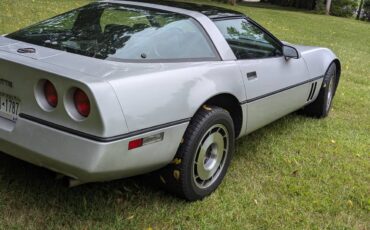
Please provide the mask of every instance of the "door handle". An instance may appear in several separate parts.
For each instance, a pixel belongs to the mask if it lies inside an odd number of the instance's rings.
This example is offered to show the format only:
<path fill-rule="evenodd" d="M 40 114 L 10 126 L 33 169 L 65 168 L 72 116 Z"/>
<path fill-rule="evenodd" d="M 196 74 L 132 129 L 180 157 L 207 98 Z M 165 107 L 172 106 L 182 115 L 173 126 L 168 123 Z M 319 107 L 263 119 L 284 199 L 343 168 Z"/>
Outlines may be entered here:
<path fill-rule="evenodd" d="M 248 80 L 252 80 L 257 78 L 257 74 L 255 70 L 254 72 L 251 72 L 247 73 L 247 76 Z"/>

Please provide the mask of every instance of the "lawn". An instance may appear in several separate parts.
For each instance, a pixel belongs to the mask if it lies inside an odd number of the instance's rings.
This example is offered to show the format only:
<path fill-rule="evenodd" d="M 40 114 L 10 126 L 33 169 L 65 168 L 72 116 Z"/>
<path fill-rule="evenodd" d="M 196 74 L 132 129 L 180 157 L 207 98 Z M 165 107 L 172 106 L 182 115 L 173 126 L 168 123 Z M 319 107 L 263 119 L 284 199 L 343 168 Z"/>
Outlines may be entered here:
<path fill-rule="evenodd" d="M 341 81 L 331 114 L 327 119 L 319 120 L 308 118 L 295 114 L 290 115 L 238 141 L 237 150 L 230 169 L 222 185 L 213 195 L 200 202 L 188 203 L 171 196 L 150 183 L 147 176 L 127 179 L 106 183 L 90 184 L 71 189 L 64 187 L 61 181 L 55 180 L 55 174 L 49 171 L 0 154 L 0 229 L 113 229 L 302 229 L 370 229 L 370 23 L 360 22 L 350 19 L 339 18 L 281 9 L 268 9 L 245 6 L 233 7 L 227 6 L 246 13 L 266 27 L 282 40 L 295 43 L 329 47 L 338 55 L 342 62 L 343 68 Z M 86 3 L 88 1 L 56 0 L 0 0 L 0 34 L 8 33 L 22 27 Z"/>

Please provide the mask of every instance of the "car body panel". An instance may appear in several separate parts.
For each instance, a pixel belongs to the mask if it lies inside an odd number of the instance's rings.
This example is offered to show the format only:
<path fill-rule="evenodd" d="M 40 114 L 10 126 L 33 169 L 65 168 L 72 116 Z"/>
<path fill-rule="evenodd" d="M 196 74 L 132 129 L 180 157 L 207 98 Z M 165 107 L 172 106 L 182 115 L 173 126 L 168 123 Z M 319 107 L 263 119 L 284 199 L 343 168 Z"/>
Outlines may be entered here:
<path fill-rule="evenodd" d="M 246 97 L 242 79 L 239 71 L 234 61 L 225 62 L 185 63 L 152 65 L 152 68 L 146 69 L 144 64 L 144 70 L 139 72 L 138 71 L 116 72 L 109 77 L 109 82 L 113 87 L 124 109 L 125 116 L 128 124 L 129 130 L 134 130 L 141 129 L 164 123 L 186 118 L 191 118 L 204 103 L 209 99 L 219 94 L 228 94 L 233 95 L 240 101 L 244 101 Z M 130 64 L 133 66 L 140 66 L 143 64 Z M 137 97 L 138 93 L 142 96 Z M 124 77 L 120 76 L 127 75 Z"/>
<path fill-rule="evenodd" d="M 27 59 L 33 67 L 41 64 L 40 68 L 46 69 L 67 78 L 85 83 L 87 88 L 94 86 L 98 87 L 113 87 L 115 94 L 108 97 L 107 92 L 113 92 L 109 90 L 94 90 L 95 97 L 101 97 L 101 104 L 109 105 L 110 109 L 103 110 L 113 116 L 106 121 L 106 126 L 115 124 L 113 128 L 106 128 L 111 132 L 106 134 L 86 130 L 86 132 L 103 137 L 109 137 L 178 120 L 192 117 L 203 103 L 212 97 L 224 93 L 233 95 L 240 101 L 246 100 L 246 95 L 243 86 L 243 81 L 235 61 L 228 61 L 165 63 L 128 63 L 100 60 L 69 53 L 58 51 L 60 54 L 37 60 L 37 65 L 33 63 L 33 58 Z M 75 128 L 75 121 L 64 116 L 51 121 L 70 128 Z M 50 120 L 50 114 L 40 109 L 39 113 L 32 111 L 29 115 Z M 18 42 L 18 47 L 34 47 L 38 52 L 52 49 Z M 18 55 L 15 49 L 10 49 L 13 57 L 13 61 L 19 58 L 19 63 L 24 63 L 24 55 Z M 110 106 L 117 100 L 128 121 L 123 120 L 122 114 L 118 113 L 117 107 Z M 37 80 L 45 78 L 45 74 L 33 73 L 39 77 L 32 82 L 36 84 Z M 163 108 L 172 109 L 172 113 L 163 113 Z M 55 111 L 55 116 L 66 112 Z M 142 98 L 135 96 L 141 91 Z M 61 89 L 61 91 L 68 89 L 69 85 Z M 12 67 L 8 73 L 3 74 L 10 76 Z M 193 76 L 189 76 L 189 72 L 194 73 Z M 57 85 L 64 85 L 61 81 Z M 158 88 L 153 86 L 158 83 Z M 172 86 L 166 88 L 166 84 Z M 94 127 L 92 124 L 87 127 Z M 148 115 L 152 119 L 147 119 Z M 114 107 L 116 111 L 112 111 Z"/>
<path fill-rule="evenodd" d="M 66 58 L 65 61 L 67 68 L 45 62 L 47 58 L 39 60 L 12 52 L 8 52 L 3 49 L 0 52 L 0 70 L 1 68 L 0 78 L 14 83 L 12 88 L 0 85 L 0 91 L 9 95 L 18 97 L 21 101 L 21 112 L 42 119 L 67 127 L 98 136 L 105 137 L 113 136 L 128 132 L 120 104 L 110 84 L 101 79 L 82 73 L 68 67 L 72 60 Z M 59 100 L 63 101 L 64 92 L 74 87 L 78 87 L 85 90 L 92 101 L 92 110 L 96 112 L 83 122 L 79 122 L 71 118 L 66 111 L 65 106 L 58 106 L 55 110 L 50 112 L 42 109 L 39 105 L 35 97 L 35 89 L 38 83 L 42 79 L 47 79 L 55 83 L 60 94 Z M 45 47 L 32 46 L 39 50 L 50 49 Z M 19 47 L 30 47 L 30 45 L 23 44 Z M 0 44 L 4 40 L 0 37 Z"/>
<path fill-rule="evenodd" d="M 283 57 L 252 60 L 239 60 L 238 63 L 242 73 L 247 95 L 246 103 L 248 104 L 247 118 L 247 134 L 301 107 L 306 103 L 310 88 L 310 84 L 305 84 L 298 87 L 291 87 L 302 83 L 309 81 L 309 76 L 307 67 L 303 59 L 291 59 L 287 60 Z M 307 91 L 307 94 L 301 93 Z"/>
<path fill-rule="evenodd" d="M 303 59 L 291 59 L 287 60 L 283 57 L 279 57 L 275 58 L 271 58 L 252 60 L 239 60 L 238 64 L 241 69 L 246 88 L 247 96 L 247 100 L 253 100 L 276 91 L 304 82 L 310 79 L 309 71 Z M 247 75 L 252 72 L 256 72 L 256 76 L 249 79 Z"/>
<path fill-rule="evenodd" d="M 0 92 L 18 97 L 21 101 L 21 115 L 17 121 L 13 122 L 0 117 L 0 150 L 16 157 L 75 178 L 82 182 L 103 181 L 136 175 L 152 171 L 169 164 L 175 155 L 187 127 L 198 110 L 210 99 L 219 95 L 230 95 L 239 102 L 243 116 L 239 138 L 314 101 L 320 91 L 311 92 L 314 85 L 320 89 L 327 68 L 337 58 L 331 50 L 323 48 L 291 45 L 299 51 L 301 59 L 274 58 L 253 60 L 237 60 L 232 50 L 210 17 L 192 10 L 144 2 L 122 1 L 101 1 L 112 3 L 142 6 L 180 13 L 192 17 L 204 28 L 219 54 L 221 60 L 213 61 L 198 61 L 147 63 L 119 62 L 92 58 L 21 42 L 0 36 L 0 80 L 12 82 L 12 87 L 0 83 Z M 75 87 L 83 89 L 88 95 L 92 105 L 92 115 L 83 120 L 74 120 L 68 110 L 72 105 L 67 99 L 68 91 Z M 61 105 L 52 111 L 46 111 L 40 107 L 35 93 L 40 79 L 48 79 L 56 85 Z M 164 140 L 133 150 L 128 150 L 128 143 L 133 140 L 150 136 L 159 133 L 164 133 Z M 34 48 L 36 53 L 19 53 L 17 49 Z M 254 72 L 257 74 L 255 79 L 247 74 Z M 215 15 L 226 15 L 221 13 L 216 11 Z"/>
<path fill-rule="evenodd" d="M 338 58 L 331 50 L 327 48 L 317 47 L 307 46 L 297 45 L 293 45 L 301 54 L 306 63 L 309 70 L 309 76 L 310 78 L 314 78 L 318 76 L 324 76 L 329 66 L 333 61 L 338 60 Z"/>
<path fill-rule="evenodd" d="M 16 52 L 20 49 L 25 48 L 25 43 L 23 42 L 16 42 L 15 40 L 9 39 L 5 37 L 1 37 L 0 44 L 0 50 L 5 52 L 14 53 L 12 54 L 17 53 L 18 55 L 34 59 L 39 60 L 54 56 L 63 53 L 62 51 L 51 49 L 45 48 L 47 49 L 41 49 L 37 46 L 29 44 L 27 44 L 27 48 L 32 48 L 37 49 L 37 52 L 31 53 L 22 53 Z"/>
<path fill-rule="evenodd" d="M 5 129 L 11 122 L 0 117 L 0 142 L 1 150 L 8 154 L 18 158 L 63 174 L 79 180 L 81 182 L 106 181 L 140 174 L 158 169 L 171 162 L 176 152 L 183 135 L 188 125 L 188 122 L 152 131 L 142 134 L 106 143 L 99 142 L 91 140 L 21 118 L 17 121 L 16 126 L 10 131 Z M 144 146 L 140 148 L 128 151 L 128 142 L 132 140 L 164 132 L 163 141 Z"/>
<path fill-rule="evenodd" d="M 307 99 L 310 92 L 310 88 L 313 82 L 317 82 L 319 87 L 321 84 L 323 79 L 321 78 L 308 83 L 303 84 L 267 97 L 248 103 L 248 110 L 247 112 L 248 116 L 247 129 L 246 133 L 248 134 L 278 119 L 284 116 L 301 108 L 303 104 L 308 103 Z M 319 92 L 317 89 L 313 98 L 310 102 L 315 100 Z"/>

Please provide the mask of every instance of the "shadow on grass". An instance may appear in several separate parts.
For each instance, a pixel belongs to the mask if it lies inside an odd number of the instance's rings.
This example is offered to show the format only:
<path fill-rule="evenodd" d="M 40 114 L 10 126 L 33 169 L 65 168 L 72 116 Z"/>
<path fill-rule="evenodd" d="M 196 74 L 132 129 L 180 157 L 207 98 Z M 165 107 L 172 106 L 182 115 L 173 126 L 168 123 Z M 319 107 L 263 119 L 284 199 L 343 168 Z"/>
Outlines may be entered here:
<path fill-rule="evenodd" d="M 68 189 L 62 180 L 56 180 L 56 174 L 51 171 L 35 166 L 0 153 L 0 195 L 5 201 L 4 205 L 7 212 L 17 214 L 14 207 L 25 210 L 30 209 L 49 215 L 49 213 L 57 213 L 61 218 L 72 215 L 77 219 L 88 219 L 92 218 L 99 221 L 114 221 L 112 212 L 119 212 L 124 215 L 130 215 L 126 212 L 139 209 L 143 207 L 149 209 L 155 206 L 159 202 L 170 209 L 176 209 L 184 205 L 190 204 L 167 193 L 154 184 L 151 176 L 147 175 L 103 183 L 95 183 L 83 185 L 75 188 Z M 278 135 L 282 134 L 291 128 L 295 124 L 296 115 L 290 115 L 246 137 L 240 139 L 237 143 L 237 149 L 243 148 L 243 153 L 237 151 L 234 157 L 234 161 L 239 158 L 246 157 L 253 161 L 254 156 L 258 154 L 258 146 L 263 145 L 267 135 L 273 130 L 279 129 Z M 67 220 L 68 223 L 72 224 L 73 220 Z M 57 218 L 53 216 L 51 218 Z"/>
<path fill-rule="evenodd" d="M 18 216 L 23 217 L 21 226 L 28 225 L 32 225 L 36 222 L 39 229 L 49 229 L 48 223 L 63 224 L 67 228 L 76 228 L 76 224 L 84 222 L 90 224 L 95 222 L 107 226 L 117 221 L 117 217 L 124 219 L 137 214 L 135 210 L 147 209 L 154 210 L 157 202 L 159 202 L 166 206 L 182 205 L 186 205 L 187 203 L 164 192 L 150 180 L 150 176 L 146 175 L 104 183 L 94 183 L 82 185 L 74 188 L 68 188 L 64 180 L 56 180 L 56 173 L 46 169 L 38 167 L 22 161 L 0 153 L 0 213 L 5 213 L 3 223 L 8 224 L 11 226 L 18 220 Z"/>

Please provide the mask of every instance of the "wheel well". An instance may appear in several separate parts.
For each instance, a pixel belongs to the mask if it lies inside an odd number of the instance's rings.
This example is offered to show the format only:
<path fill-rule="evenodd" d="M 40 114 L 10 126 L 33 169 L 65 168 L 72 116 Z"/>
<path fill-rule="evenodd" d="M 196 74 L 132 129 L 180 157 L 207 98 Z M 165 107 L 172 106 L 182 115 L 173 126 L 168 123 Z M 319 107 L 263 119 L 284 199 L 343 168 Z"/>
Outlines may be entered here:
<path fill-rule="evenodd" d="M 211 105 L 220 107 L 228 111 L 230 114 L 233 120 L 235 131 L 235 136 L 238 137 L 241 131 L 243 119 L 242 109 L 238 100 L 236 97 L 230 94 L 221 94 L 211 98 L 204 103 L 206 105 Z"/>
<path fill-rule="evenodd" d="M 336 89 L 337 89 L 337 88 L 339 84 L 341 73 L 341 64 L 339 60 L 337 59 L 336 59 L 332 62 L 336 64 L 336 87 L 335 85 Z M 335 90 L 334 95 L 336 94 L 336 90 Z"/>
<path fill-rule="evenodd" d="M 339 60 L 337 59 L 336 58 L 333 62 L 336 64 L 337 70 L 337 86 L 338 86 L 341 74 L 341 64 Z"/>

